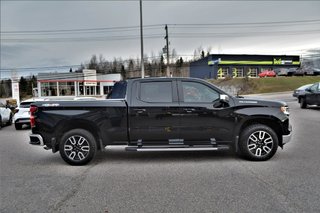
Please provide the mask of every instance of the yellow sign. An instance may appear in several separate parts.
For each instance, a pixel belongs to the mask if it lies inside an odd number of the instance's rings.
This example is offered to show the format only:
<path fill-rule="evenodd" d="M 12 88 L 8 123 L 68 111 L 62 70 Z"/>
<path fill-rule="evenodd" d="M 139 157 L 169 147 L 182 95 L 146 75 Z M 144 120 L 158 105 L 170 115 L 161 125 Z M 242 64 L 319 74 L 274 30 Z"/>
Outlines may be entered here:
<path fill-rule="evenodd" d="M 274 58 L 273 60 L 273 64 L 281 65 L 282 63 L 282 62 L 281 58 L 278 59 Z"/>

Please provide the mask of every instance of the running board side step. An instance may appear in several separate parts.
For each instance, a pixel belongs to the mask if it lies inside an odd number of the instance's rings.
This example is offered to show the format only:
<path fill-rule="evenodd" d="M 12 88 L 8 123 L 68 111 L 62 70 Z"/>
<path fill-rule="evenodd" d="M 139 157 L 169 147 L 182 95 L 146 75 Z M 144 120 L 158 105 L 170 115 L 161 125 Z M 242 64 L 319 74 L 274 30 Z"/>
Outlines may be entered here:
<path fill-rule="evenodd" d="M 143 151 L 147 152 L 152 151 L 210 151 L 225 150 L 229 150 L 230 148 L 229 146 L 223 145 L 219 145 L 217 146 L 188 146 L 178 147 L 152 146 L 144 146 L 140 147 L 136 146 L 129 146 L 124 149 L 127 151 Z"/>

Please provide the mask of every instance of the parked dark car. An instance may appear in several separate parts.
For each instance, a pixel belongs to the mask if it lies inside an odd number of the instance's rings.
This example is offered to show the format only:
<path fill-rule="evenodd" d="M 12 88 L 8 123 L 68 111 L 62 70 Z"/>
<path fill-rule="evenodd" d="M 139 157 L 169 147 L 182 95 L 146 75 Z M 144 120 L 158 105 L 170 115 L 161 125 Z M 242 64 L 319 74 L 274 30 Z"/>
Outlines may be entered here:
<path fill-rule="evenodd" d="M 315 105 L 320 106 L 320 82 L 318 82 L 307 88 L 305 93 L 299 96 L 298 97 L 298 102 L 300 103 L 300 107 L 303 108 L 307 108 L 309 104 L 310 105 Z"/>
<path fill-rule="evenodd" d="M 304 95 L 306 93 L 306 89 L 307 89 L 311 86 L 313 85 L 311 84 L 306 84 L 308 85 L 304 85 L 298 88 L 293 91 L 293 97 L 299 98 L 297 97 Z"/>
<path fill-rule="evenodd" d="M 274 70 L 278 76 L 291 76 L 295 75 L 295 74 L 297 70 L 297 68 L 278 68 L 274 69 Z"/>

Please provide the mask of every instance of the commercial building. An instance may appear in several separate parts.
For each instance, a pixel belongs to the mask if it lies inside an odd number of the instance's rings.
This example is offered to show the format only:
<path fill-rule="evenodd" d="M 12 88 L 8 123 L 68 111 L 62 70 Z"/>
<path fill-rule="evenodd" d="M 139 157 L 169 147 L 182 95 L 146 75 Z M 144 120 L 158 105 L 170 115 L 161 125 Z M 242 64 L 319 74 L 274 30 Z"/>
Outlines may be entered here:
<path fill-rule="evenodd" d="M 120 81 L 122 78 L 120 74 L 103 74 L 96 73 L 96 70 L 84 70 L 81 72 L 55 73 L 38 73 L 37 83 L 38 97 L 68 96 L 76 97 L 79 96 L 103 96 L 108 94 L 113 86 L 115 82 Z"/>
<path fill-rule="evenodd" d="M 301 62 L 299 56 L 291 55 L 248 55 L 226 54 L 213 54 L 198 60 L 190 63 L 190 77 L 193 77 L 205 79 L 213 79 L 231 77 L 258 77 L 259 73 L 265 70 L 274 70 L 278 68 L 285 68 L 300 67 Z"/>

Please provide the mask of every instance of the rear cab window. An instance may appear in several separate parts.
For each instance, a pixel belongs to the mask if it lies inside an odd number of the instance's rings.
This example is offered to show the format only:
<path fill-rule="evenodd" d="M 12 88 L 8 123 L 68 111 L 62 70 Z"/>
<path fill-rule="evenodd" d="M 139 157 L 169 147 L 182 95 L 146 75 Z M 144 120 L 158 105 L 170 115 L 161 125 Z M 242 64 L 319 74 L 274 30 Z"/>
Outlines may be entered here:
<path fill-rule="evenodd" d="M 115 83 L 115 84 L 112 89 L 110 93 L 108 94 L 107 99 L 125 99 L 126 95 L 127 85 L 127 81 L 122 81 Z"/>

